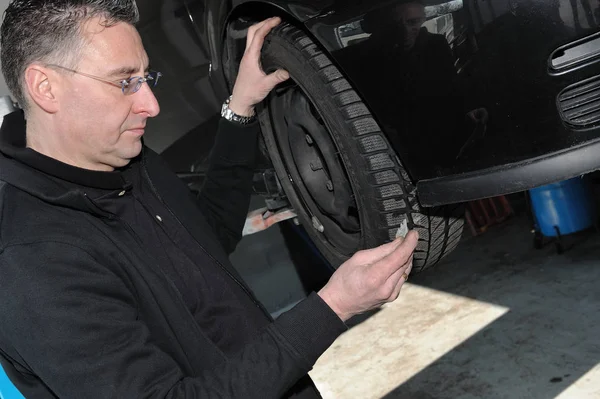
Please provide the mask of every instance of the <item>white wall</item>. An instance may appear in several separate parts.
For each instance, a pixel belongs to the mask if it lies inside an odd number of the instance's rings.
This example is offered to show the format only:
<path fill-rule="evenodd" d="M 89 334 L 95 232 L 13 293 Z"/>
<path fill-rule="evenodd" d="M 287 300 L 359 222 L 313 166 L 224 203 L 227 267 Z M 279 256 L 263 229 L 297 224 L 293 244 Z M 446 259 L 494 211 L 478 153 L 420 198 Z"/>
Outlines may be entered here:
<path fill-rule="evenodd" d="M 5 95 L 9 95 L 10 94 L 6 85 L 3 77 L 1 73 L 0 74 L 0 97 Z M 0 0 L 0 16 L 3 17 L 4 12 L 8 5 L 10 0 Z"/>

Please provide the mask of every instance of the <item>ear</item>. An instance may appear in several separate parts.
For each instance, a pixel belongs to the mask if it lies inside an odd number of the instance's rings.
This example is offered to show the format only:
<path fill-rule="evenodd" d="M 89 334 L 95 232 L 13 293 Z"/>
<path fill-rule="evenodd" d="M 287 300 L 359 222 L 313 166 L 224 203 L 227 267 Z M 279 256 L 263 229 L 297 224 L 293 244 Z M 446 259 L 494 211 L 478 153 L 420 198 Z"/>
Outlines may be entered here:
<path fill-rule="evenodd" d="M 54 113 L 58 111 L 58 101 L 56 96 L 60 82 L 57 78 L 57 74 L 53 71 L 43 66 L 35 64 L 31 64 L 25 71 L 25 87 L 30 100 L 39 106 L 40 108 L 49 113 Z"/>

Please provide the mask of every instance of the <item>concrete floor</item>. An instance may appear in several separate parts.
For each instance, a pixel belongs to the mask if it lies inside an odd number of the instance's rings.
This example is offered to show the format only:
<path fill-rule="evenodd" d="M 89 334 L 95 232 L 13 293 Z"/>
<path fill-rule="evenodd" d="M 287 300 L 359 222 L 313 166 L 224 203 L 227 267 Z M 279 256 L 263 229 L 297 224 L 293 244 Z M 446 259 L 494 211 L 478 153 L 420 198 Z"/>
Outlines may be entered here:
<path fill-rule="evenodd" d="M 314 251 L 298 234 L 298 229 L 290 220 L 273 226 L 266 230 L 244 237 L 229 258 L 242 277 L 271 315 L 276 317 L 287 310 L 306 297 L 311 290 L 316 290 L 325 284 L 331 275 L 331 270 Z M 258 209 L 265 206 L 264 200 L 256 196 L 251 200 L 250 209 Z"/>
<path fill-rule="evenodd" d="M 339 338 L 320 359 L 310 374 L 326 399 L 354 398 L 417 399 L 490 399 L 511 398 L 546 399 L 550 398 L 571 399 L 600 398 L 600 234 L 589 234 L 571 250 L 558 257 L 552 245 L 535 251 L 527 217 L 520 216 L 490 230 L 482 236 L 472 238 L 466 230 L 462 244 L 436 269 L 411 277 L 397 301 L 372 314 L 351 320 L 352 328 Z"/>

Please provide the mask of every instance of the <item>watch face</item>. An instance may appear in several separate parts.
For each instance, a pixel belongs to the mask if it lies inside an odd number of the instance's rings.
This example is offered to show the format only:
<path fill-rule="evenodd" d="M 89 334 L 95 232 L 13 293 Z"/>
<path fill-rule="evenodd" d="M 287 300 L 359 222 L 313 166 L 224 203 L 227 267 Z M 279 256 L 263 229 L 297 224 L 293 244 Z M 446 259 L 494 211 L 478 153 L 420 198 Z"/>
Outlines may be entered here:
<path fill-rule="evenodd" d="M 230 121 L 233 119 L 234 115 L 233 111 L 230 110 L 227 104 L 224 104 L 222 109 L 221 116 Z"/>
<path fill-rule="evenodd" d="M 248 117 L 237 115 L 230 109 L 228 105 L 228 101 L 227 101 L 223 103 L 221 111 L 221 116 L 227 120 L 239 123 L 243 125 L 250 123 L 254 118 L 252 115 L 252 117 Z"/>

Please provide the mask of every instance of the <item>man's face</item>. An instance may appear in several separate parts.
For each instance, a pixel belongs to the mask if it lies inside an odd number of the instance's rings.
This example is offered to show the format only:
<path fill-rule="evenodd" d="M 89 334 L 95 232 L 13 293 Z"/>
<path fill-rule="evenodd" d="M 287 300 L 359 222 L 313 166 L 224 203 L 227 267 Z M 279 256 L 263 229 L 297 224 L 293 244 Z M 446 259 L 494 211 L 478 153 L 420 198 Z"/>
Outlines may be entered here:
<path fill-rule="evenodd" d="M 423 6 L 417 3 L 408 3 L 400 6 L 397 10 L 396 18 L 401 27 L 404 41 L 404 48 L 407 50 L 413 47 L 419 34 L 421 28 L 425 20 L 425 10 Z"/>
<path fill-rule="evenodd" d="M 109 170 L 127 165 L 129 161 L 140 153 L 142 146 L 141 140 L 147 119 L 158 115 L 159 107 L 156 99 L 147 83 L 142 84 L 141 88 L 135 93 L 127 95 L 118 87 L 77 74 L 68 74 L 62 79 L 63 87 L 60 96 L 59 124 L 64 139 L 69 141 L 66 146 L 72 154 L 66 154 L 77 160 L 77 164 L 94 169 Z M 93 19 L 86 24 L 85 33 L 87 41 L 77 71 L 107 80 L 116 82 L 136 76 L 144 76 L 148 66 L 148 57 L 143 47 L 140 36 L 133 26 L 122 23 L 109 27 L 100 26 L 101 19 Z"/>

